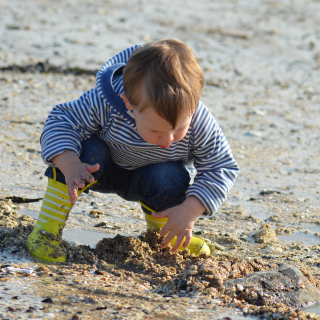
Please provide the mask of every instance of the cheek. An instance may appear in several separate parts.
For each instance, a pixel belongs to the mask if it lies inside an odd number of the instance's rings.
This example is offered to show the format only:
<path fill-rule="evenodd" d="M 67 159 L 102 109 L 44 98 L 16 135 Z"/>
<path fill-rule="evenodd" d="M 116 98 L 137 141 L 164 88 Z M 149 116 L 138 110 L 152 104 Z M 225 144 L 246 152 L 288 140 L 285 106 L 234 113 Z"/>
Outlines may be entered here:
<path fill-rule="evenodd" d="M 137 125 L 137 128 L 138 132 L 142 139 L 149 143 L 153 143 L 154 140 L 155 142 L 155 138 L 154 134 L 140 126 Z"/>
<path fill-rule="evenodd" d="M 187 132 L 187 130 L 184 130 L 184 131 L 177 133 L 174 135 L 174 142 L 181 141 L 179 140 L 183 139 Z"/>

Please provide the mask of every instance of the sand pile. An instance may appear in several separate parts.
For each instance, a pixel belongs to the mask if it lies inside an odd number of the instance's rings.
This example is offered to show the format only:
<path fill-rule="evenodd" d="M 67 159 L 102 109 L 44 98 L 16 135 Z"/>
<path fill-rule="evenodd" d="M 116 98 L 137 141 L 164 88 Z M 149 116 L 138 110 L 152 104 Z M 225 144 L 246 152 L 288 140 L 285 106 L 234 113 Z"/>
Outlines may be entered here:
<path fill-rule="evenodd" d="M 162 237 L 155 230 L 149 230 L 146 234 L 137 238 L 118 235 L 113 238 L 104 238 L 97 245 L 95 249 L 85 245 L 74 245 L 62 240 L 62 245 L 68 253 L 67 263 L 96 265 L 101 269 L 110 269 L 108 265 L 113 264 L 142 276 L 155 286 L 155 291 L 167 294 L 178 292 L 190 295 L 205 292 L 213 296 L 224 292 L 223 281 L 242 277 L 253 272 L 278 268 L 275 264 L 271 265 L 258 259 L 247 261 L 235 258 L 231 260 L 221 257 L 214 257 L 203 254 L 197 256 L 191 255 L 188 249 L 176 252 L 171 252 L 171 247 L 160 248 Z M 0 247 L 12 250 L 25 250 L 25 242 L 34 225 L 34 220 L 27 215 L 19 216 L 14 209 L 14 204 L 9 200 L 1 200 L 0 205 L 1 224 L 0 237 Z"/>
<path fill-rule="evenodd" d="M 26 215 L 19 216 L 16 210 L 14 205 L 11 200 L 0 200 L 0 247 L 13 250 L 18 250 L 24 248 L 27 237 L 31 232 L 35 223 L 33 219 L 30 216 Z"/>
<path fill-rule="evenodd" d="M 75 270 L 83 265 L 94 267 L 97 275 L 111 274 L 121 278 L 129 277 L 148 284 L 152 292 L 166 296 L 191 297 L 205 296 L 213 298 L 221 298 L 224 302 L 241 308 L 245 314 L 268 314 L 281 309 L 282 315 L 304 315 L 303 311 L 297 313 L 291 308 L 275 300 L 270 299 L 262 294 L 259 287 L 249 291 L 236 284 L 235 290 L 226 289 L 227 281 L 244 278 L 248 275 L 258 272 L 270 270 L 271 273 L 279 268 L 279 264 L 271 264 L 259 259 L 246 260 L 235 257 L 231 258 L 202 254 L 198 256 L 190 255 L 189 249 L 172 253 L 171 246 L 163 249 L 159 246 L 163 238 L 155 230 L 149 230 L 146 234 L 137 238 L 118 235 L 113 238 L 103 238 L 94 249 L 85 245 L 74 245 L 62 240 L 62 245 L 68 252 L 67 262 L 64 268 L 71 268 Z M 33 219 L 26 215 L 20 216 L 16 212 L 14 204 L 9 200 L 0 200 L 0 248 L 8 250 L 26 252 L 25 242 L 35 223 Z M 320 284 L 305 267 L 302 272 L 309 282 L 319 288 Z M 63 269 L 63 264 L 58 267 Z"/>

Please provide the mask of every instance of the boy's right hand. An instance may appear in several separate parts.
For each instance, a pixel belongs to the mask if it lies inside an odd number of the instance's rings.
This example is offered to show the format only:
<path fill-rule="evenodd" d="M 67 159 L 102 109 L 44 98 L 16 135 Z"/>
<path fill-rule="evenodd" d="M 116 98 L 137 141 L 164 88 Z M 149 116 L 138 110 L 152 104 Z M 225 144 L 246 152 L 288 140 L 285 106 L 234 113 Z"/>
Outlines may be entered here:
<path fill-rule="evenodd" d="M 52 158 L 51 160 L 60 170 L 64 174 L 66 183 L 68 187 L 68 192 L 71 204 L 75 204 L 77 197 L 78 197 L 77 190 L 85 187 L 85 181 L 92 183 L 94 182 L 94 178 L 91 173 L 98 171 L 100 167 L 98 163 L 93 165 L 82 163 L 76 153 L 72 151 L 66 151 Z"/>
<path fill-rule="evenodd" d="M 94 178 L 91 173 L 98 171 L 100 167 L 99 163 L 92 165 L 80 162 L 76 162 L 69 167 L 64 174 L 65 176 L 66 184 L 68 187 L 68 192 L 70 199 L 71 204 L 75 204 L 77 197 L 78 197 L 77 190 L 85 187 L 85 181 L 92 183 L 94 182 Z"/>

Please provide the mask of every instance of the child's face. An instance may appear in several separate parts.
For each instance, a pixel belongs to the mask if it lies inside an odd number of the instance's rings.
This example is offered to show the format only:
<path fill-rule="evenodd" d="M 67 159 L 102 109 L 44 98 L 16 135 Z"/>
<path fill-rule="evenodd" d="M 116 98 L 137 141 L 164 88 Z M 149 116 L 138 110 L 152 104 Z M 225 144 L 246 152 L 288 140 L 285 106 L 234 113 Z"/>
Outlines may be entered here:
<path fill-rule="evenodd" d="M 138 108 L 133 108 L 128 100 L 124 94 L 120 94 L 125 103 L 127 109 L 133 112 L 136 123 L 137 129 L 141 137 L 148 143 L 157 145 L 161 148 L 168 148 L 171 144 L 180 140 L 185 136 L 188 130 L 192 116 L 188 114 L 183 114 L 180 118 L 175 129 L 173 131 L 171 124 L 165 120 L 165 119 L 158 115 L 152 107 L 147 107 L 140 113 Z"/>

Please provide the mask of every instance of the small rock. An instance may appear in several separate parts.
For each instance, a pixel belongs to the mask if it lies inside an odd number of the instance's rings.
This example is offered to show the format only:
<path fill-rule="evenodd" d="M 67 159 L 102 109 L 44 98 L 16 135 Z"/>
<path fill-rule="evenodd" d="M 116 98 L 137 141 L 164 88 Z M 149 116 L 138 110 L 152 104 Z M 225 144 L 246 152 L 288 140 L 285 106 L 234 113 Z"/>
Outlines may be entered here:
<path fill-rule="evenodd" d="M 95 210 L 91 210 L 89 213 L 90 216 L 94 218 L 98 218 L 102 215 L 103 215 L 105 214 L 101 211 Z"/>
<path fill-rule="evenodd" d="M 53 300 L 49 297 L 47 297 L 47 298 L 41 301 L 41 302 L 46 303 L 53 303 Z"/>
<path fill-rule="evenodd" d="M 107 223 L 106 222 L 103 222 L 99 223 L 93 226 L 96 227 L 103 227 L 107 225 Z"/>
<path fill-rule="evenodd" d="M 268 253 L 273 252 L 279 252 L 279 253 L 283 251 L 283 249 L 279 246 L 269 246 L 265 248 L 264 251 L 264 252 Z"/>
<path fill-rule="evenodd" d="M 262 132 L 256 131 L 249 131 L 244 134 L 245 136 L 254 137 L 261 137 L 263 135 Z"/>
<path fill-rule="evenodd" d="M 249 303 L 257 305 L 263 304 L 276 305 L 277 303 L 281 303 L 291 307 L 299 307 L 308 305 L 320 301 L 320 290 L 315 287 L 303 274 L 297 267 L 289 265 L 282 265 L 279 269 L 256 272 L 250 274 L 243 278 L 234 279 L 225 281 L 224 285 L 226 289 L 226 294 L 232 296 L 234 293 L 233 287 L 244 287 L 244 292 L 239 293 L 238 298 L 244 299 Z"/>
<path fill-rule="evenodd" d="M 269 224 L 264 224 L 264 225 L 260 227 L 260 230 L 254 233 L 253 236 L 258 243 L 277 243 L 278 241 L 276 236 L 276 232 L 273 230 Z"/>
<path fill-rule="evenodd" d="M 239 291 L 243 291 L 244 289 L 244 288 L 241 284 L 237 284 L 236 286 Z"/>

